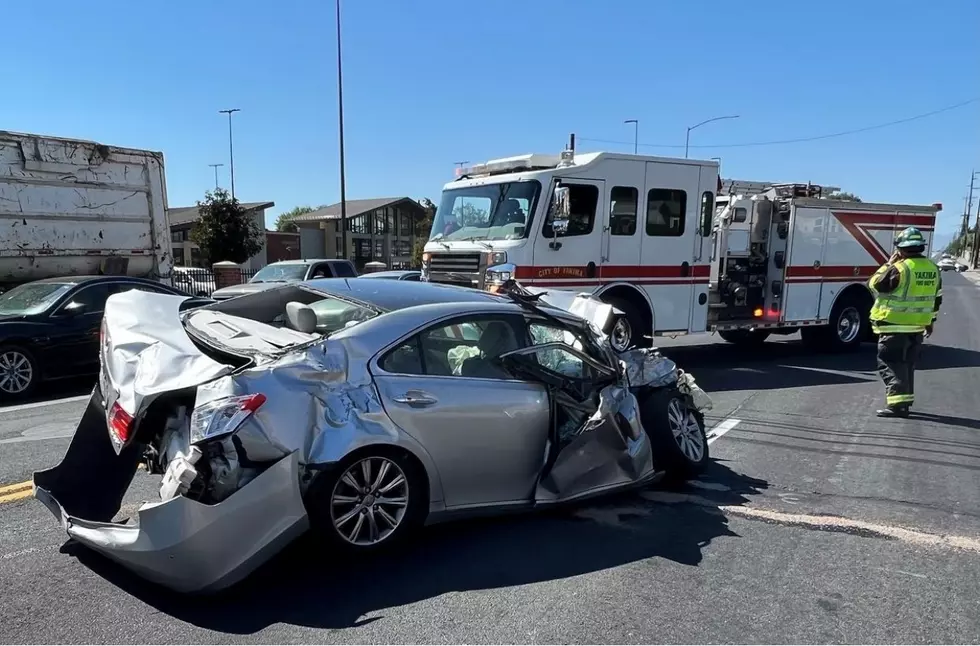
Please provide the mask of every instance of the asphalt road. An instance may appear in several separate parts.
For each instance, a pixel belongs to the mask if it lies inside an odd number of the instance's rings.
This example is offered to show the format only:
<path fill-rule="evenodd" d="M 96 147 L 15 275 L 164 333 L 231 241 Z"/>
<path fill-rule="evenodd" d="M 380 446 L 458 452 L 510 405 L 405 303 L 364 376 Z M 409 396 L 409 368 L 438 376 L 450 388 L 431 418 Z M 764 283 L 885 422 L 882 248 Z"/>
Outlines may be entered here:
<path fill-rule="evenodd" d="M 661 345 L 712 394 L 716 405 L 709 420 L 732 429 L 711 446 L 716 462 L 700 480 L 676 491 L 650 490 L 563 512 L 448 525 L 432 529 L 405 551 L 354 563 L 337 560 L 309 541 L 301 541 L 239 587 L 213 600 L 179 598 L 136 580 L 83 549 L 68 547 L 53 518 L 38 502 L 1 487 L 23 481 L 34 469 L 57 463 L 84 402 L 71 401 L 0 410 L 0 642 L 132 643 L 325 642 L 448 643 L 506 642 L 973 643 L 980 641 L 980 430 L 980 288 L 962 275 L 947 275 L 944 310 L 935 334 L 927 343 L 917 379 L 917 414 L 910 420 L 879 420 L 872 414 L 883 398 L 871 347 L 849 356 L 807 355 L 792 337 L 749 353 L 702 339 L 669 340 Z M 147 476 L 141 476 L 124 508 L 133 510 L 140 497 L 154 494 Z"/>

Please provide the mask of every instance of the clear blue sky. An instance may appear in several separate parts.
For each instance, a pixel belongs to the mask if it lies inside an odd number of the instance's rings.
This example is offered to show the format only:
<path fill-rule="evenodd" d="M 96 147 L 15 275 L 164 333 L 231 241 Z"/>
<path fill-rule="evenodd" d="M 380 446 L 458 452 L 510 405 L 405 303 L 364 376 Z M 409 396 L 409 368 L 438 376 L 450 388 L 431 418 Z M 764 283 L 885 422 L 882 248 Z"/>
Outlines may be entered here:
<path fill-rule="evenodd" d="M 683 145 L 686 126 L 717 115 L 738 114 L 740 119 L 708 124 L 692 134 L 692 156 L 722 156 L 725 177 L 836 184 L 869 200 L 914 203 L 943 202 L 942 230 L 958 224 L 972 166 L 980 169 L 980 103 L 902 125 L 844 137 L 789 145 L 723 148 L 714 146 L 819 135 L 897 120 L 980 97 L 980 3 L 976 0 L 825 0 L 821 2 L 672 0 L 491 0 L 343 0 L 348 198 L 399 195 L 435 198 L 459 161 L 561 149 L 571 131 L 579 135 L 579 150 L 631 150 L 631 145 L 599 144 L 587 138 L 632 142 L 632 129 L 623 119 L 639 118 L 640 142 Z M 170 205 L 190 205 L 214 184 L 209 163 L 224 162 L 222 181 L 227 186 L 227 122 L 216 110 L 235 106 L 236 190 L 242 201 L 275 200 L 274 214 L 297 205 L 338 202 L 335 24 L 330 0 L 160 0 L 5 2 L 0 50 L 4 64 L 0 128 L 86 139 L 165 152 Z M 652 154 L 683 155 L 683 148 L 641 148 Z"/>

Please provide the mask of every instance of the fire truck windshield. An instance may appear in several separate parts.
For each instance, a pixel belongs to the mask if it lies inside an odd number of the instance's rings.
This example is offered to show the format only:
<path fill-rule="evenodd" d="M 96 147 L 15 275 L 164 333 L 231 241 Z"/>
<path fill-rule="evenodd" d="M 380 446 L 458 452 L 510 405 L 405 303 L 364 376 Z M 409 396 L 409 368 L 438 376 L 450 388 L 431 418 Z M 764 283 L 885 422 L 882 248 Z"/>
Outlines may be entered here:
<path fill-rule="evenodd" d="M 430 240 L 446 241 L 461 240 L 504 240 L 525 238 L 528 234 L 532 216 L 542 188 L 538 180 L 525 181 L 464 187 L 444 191 L 431 229 Z"/>

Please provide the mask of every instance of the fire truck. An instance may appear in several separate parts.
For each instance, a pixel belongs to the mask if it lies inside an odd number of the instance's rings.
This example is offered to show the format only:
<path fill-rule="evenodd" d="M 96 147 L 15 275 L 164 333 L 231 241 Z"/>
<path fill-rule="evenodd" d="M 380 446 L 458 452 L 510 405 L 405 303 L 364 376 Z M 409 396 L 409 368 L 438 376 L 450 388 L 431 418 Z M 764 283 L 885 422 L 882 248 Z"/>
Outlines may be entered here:
<path fill-rule="evenodd" d="M 930 244 L 940 204 L 924 206 L 839 201 L 826 197 L 837 188 L 810 184 L 721 180 L 717 162 L 600 152 L 575 153 L 573 135 L 570 145 L 558 155 L 528 154 L 457 169 L 456 178 L 445 186 L 423 254 L 422 280 L 495 291 L 512 278 L 526 286 L 593 294 L 623 313 L 610 333 L 617 350 L 650 343 L 651 337 L 716 332 L 727 342 L 745 345 L 759 344 L 772 335 L 800 333 L 804 342 L 829 351 L 851 349 L 872 337 L 868 318 L 873 298 L 866 281 L 892 255 L 894 234 L 908 226 L 917 226 Z"/>

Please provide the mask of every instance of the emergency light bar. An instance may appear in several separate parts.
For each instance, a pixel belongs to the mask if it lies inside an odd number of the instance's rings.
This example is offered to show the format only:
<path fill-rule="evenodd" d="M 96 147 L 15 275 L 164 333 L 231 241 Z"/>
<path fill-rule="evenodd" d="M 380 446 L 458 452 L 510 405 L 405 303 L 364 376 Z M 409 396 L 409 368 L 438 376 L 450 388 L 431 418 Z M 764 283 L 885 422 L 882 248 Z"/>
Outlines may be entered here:
<path fill-rule="evenodd" d="M 556 168 L 561 160 L 558 155 L 529 154 L 508 158 L 491 160 L 486 163 L 464 168 L 456 168 L 456 177 L 473 176 L 481 176 L 501 174 L 524 171 Z"/>

